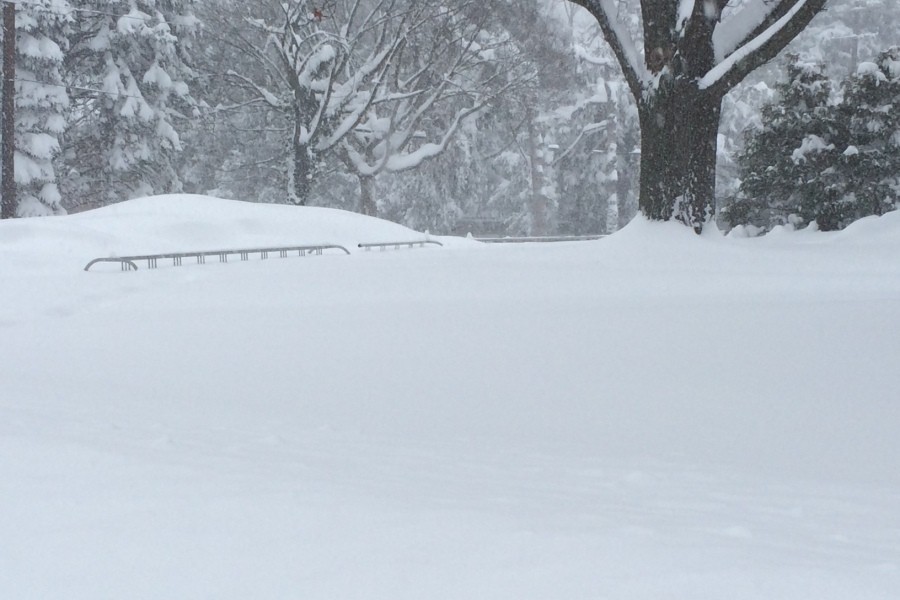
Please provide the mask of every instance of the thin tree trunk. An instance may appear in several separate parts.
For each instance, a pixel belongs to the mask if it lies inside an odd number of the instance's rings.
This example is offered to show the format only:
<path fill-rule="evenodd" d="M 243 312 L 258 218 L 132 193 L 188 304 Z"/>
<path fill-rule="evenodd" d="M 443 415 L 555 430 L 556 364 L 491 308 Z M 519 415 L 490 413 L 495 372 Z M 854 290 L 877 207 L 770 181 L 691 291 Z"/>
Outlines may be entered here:
<path fill-rule="evenodd" d="M 291 174 L 289 184 L 289 194 L 291 203 L 302 206 L 308 205 L 314 178 L 316 161 L 314 152 L 310 146 L 305 129 L 301 126 L 303 122 L 300 115 L 296 114 L 292 139 Z M 299 113 L 299 107 L 295 112 Z"/>
<path fill-rule="evenodd" d="M 634 216 L 636 211 L 634 204 L 634 192 L 633 185 L 640 169 L 640 160 L 635 148 L 640 140 L 639 132 L 625 125 L 619 125 L 616 138 L 617 146 L 616 168 L 617 172 L 616 192 L 617 198 L 617 222 L 613 224 L 614 230 L 620 229 L 626 226 Z"/>
<path fill-rule="evenodd" d="M 629 157 L 624 155 L 627 150 L 619 152 L 616 163 L 617 168 L 616 197 L 617 204 L 616 209 L 616 222 L 611 224 L 610 231 L 614 231 L 622 228 L 628 224 L 633 216 L 633 210 L 630 210 L 629 202 L 632 192 L 632 170 L 636 168 L 635 161 Z"/>
<path fill-rule="evenodd" d="M 547 200 L 543 193 L 544 181 L 544 150 L 542 146 L 542 141 L 535 128 L 533 113 L 529 107 L 527 116 L 528 126 L 528 143 L 531 178 L 531 214 L 532 218 L 530 234 L 536 236 L 545 235 L 547 231 Z"/>
<path fill-rule="evenodd" d="M 358 177 L 360 190 L 359 212 L 368 216 L 377 216 L 377 203 L 374 196 L 375 186 L 375 177 L 359 175 Z"/>
<path fill-rule="evenodd" d="M 3 3 L 3 61 L 2 110 L 2 166 L 2 200 L 0 200 L 0 218 L 11 218 L 15 216 L 17 207 L 16 189 L 14 167 L 15 139 L 15 62 L 16 56 L 15 3 Z"/>
<path fill-rule="evenodd" d="M 715 179 L 717 138 L 721 109 L 721 96 L 698 90 L 692 82 L 686 82 L 669 90 L 661 91 L 639 107 L 641 130 L 641 165 L 639 206 L 644 215 L 652 219 L 663 220 L 675 219 L 699 231 L 715 211 Z"/>

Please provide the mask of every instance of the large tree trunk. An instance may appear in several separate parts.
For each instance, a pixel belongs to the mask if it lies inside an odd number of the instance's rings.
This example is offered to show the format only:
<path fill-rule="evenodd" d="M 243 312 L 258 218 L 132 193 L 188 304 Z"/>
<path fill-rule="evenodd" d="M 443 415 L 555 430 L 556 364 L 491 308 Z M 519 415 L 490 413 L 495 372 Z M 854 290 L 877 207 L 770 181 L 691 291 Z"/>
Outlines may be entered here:
<path fill-rule="evenodd" d="M 824 9 L 826 0 L 770 0 L 748 3 L 725 14 L 730 0 L 687 1 L 683 0 L 640 0 L 644 51 L 642 58 L 619 20 L 618 3 L 606 0 L 572 0 L 594 15 L 621 68 L 639 108 L 642 142 L 639 208 L 647 217 L 658 220 L 677 219 L 699 232 L 714 210 L 716 146 L 722 97 L 751 72 L 774 57 L 805 28 L 814 16 Z M 726 28 L 718 42 L 713 35 L 718 27 Z"/>
<path fill-rule="evenodd" d="M 708 91 L 698 90 L 693 82 L 681 80 L 669 90 L 661 91 L 641 104 L 639 108 L 641 131 L 641 166 L 639 206 L 644 215 L 652 219 L 662 220 L 677 219 L 699 232 L 715 211 L 715 183 L 717 138 L 721 107 L 721 97 Z"/>

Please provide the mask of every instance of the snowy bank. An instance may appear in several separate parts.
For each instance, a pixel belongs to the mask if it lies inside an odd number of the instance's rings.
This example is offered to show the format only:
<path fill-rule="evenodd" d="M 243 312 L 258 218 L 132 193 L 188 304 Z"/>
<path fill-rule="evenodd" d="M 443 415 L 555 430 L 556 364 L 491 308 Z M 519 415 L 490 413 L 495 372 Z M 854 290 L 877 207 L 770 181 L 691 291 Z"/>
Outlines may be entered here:
<path fill-rule="evenodd" d="M 324 241 L 348 244 L 419 234 L 390 223 L 338 211 L 254 205 L 182 196 L 139 200 L 75 216 L 0 223 L 0 317 L 5 372 L 0 399 L 0 596 L 12 598 L 521 598 L 792 598 L 893 600 L 900 595 L 900 368 L 900 216 L 865 220 L 837 234 L 801 232 L 750 239 L 694 235 L 682 227 L 638 220 L 610 238 L 594 242 L 495 246 L 448 238 L 444 247 L 88 274 L 80 269 L 94 255 Z"/>

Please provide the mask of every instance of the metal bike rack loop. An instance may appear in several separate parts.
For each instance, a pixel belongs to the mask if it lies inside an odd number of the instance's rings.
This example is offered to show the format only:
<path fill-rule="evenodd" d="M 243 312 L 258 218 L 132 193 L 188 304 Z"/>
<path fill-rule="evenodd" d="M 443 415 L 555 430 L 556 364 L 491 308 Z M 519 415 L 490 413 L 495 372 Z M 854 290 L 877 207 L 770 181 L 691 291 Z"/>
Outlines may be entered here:
<path fill-rule="evenodd" d="M 379 248 L 383 251 L 392 246 L 395 250 L 405 246 L 405 247 L 412 248 L 417 246 L 422 247 L 426 244 L 431 244 L 439 246 L 444 246 L 441 242 L 430 240 L 419 240 L 415 241 L 389 242 L 359 243 L 358 247 L 368 251 L 374 248 Z"/>
<path fill-rule="evenodd" d="M 282 259 L 295 252 L 298 256 L 315 255 L 322 255 L 325 250 L 334 249 L 340 250 L 349 256 L 350 252 L 345 247 L 333 244 L 290 246 L 240 249 L 229 249 L 206 251 L 199 251 L 128 256 L 94 258 L 84 267 L 84 271 L 89 271 L 92 266 L 98 263 L 105 262 L 120 263 L 122 271 L 138 270 L 137 262 L 146 261 L 148 270 L 158 268 L 158 260 L 171 260 L 173 266 L 181 266 L 184 259 L 195 259 L 196 264 L 206 264 L 206 257 L 218 257 L 220 263 L 227 263 L 229 256 L 239 256 L 241 261 L 249 260 L 250 255 L 258 254 L 261 260 L 269 258 L 269 254 L 277 253 Z"/>

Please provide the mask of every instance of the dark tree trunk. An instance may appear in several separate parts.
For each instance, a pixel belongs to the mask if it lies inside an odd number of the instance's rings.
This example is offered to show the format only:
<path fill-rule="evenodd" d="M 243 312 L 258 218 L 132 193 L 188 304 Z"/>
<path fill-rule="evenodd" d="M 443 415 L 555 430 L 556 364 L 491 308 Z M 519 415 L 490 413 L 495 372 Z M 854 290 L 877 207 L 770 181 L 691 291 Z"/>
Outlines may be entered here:
<path fill-rule="evenodd" d="M 644 41 L 648 67 L 657 77 L 655 89 L 647 90 L 638 102 L 641 136 L 641 167 L 639 207 L 644 215 L 655 220 L 675 219 L 700 232 L 705 222 L 714 213 L 717 134 L 720 120 L 722 93 L 708 89 L 700 90 L 698 82 L 715 64 L 712 40 L 715 23 L 714 15 L 698 12 L 695 4 L 693 17 L 686 22 L 682 36 L 676 36 L 669 24 L 675 23 L 677 3 L 663 0 L 647 0 L 641 4 L 645 12 L 645 36 L 650 30 L 656 35 Z M 665 15 L 659 22 L 649 20 L 648 11 L 657 19 Z"/>
<path fill-rule="evenodd" d="M 16 189 L 14 167 L 15 139 L 15 61 L 16 57 L 15 4 L 11 3 L 3 3 L 3 59 L 2 110 L 2 153 L 2 200 L 0 200 L 0 218 L 11 218 L 15 216 L 17 207 Z"/>
<path fill-rule="evenodd" d="M 315 172 L 315 156 L 308 142 L 303 139 L 301 126 L 297 124 L 292 142 L 292 175 L 290 183 L 290 198 L 292 203 L 301 206 L 307 205 L 309 201 Z"/>
<path fill-rule="evenodd" d="M 715 182 L 717 147 L 717 137 L 721 108 L 721 97 L 708 91 L 698 90 L 693 82 L 682 80 L 670 90 L 658 93 L 639 107 L 641 131 L 641 165 L 639 207 L 643 214 L 652 219 L 663 220 L 675 219 L 699 231 L 715 211 Z"/>
<path fill-rule="evenodd" d="M 377 203 L 374 196 L 375 186 L 375 180 L 373 176 L 358 176 L 360 191 L 359 212 L 368 216 L 377 216 Z"/>
<path fill-rule="evenodd" d="M 315 148 L 315 141 L 313 134 L 310 130 L 309 115 L 316 113 L 317 105 L 314 97 L 305 87 L 295 84 L 294 95 L 293 118 L 294 123 L 291 152 L 291 178 L 289 184 L 289 194 L 291 202 L 296 205 L 305 206 L 309 204 L 311 193 L 317 174 L 318 157 Z"/>

